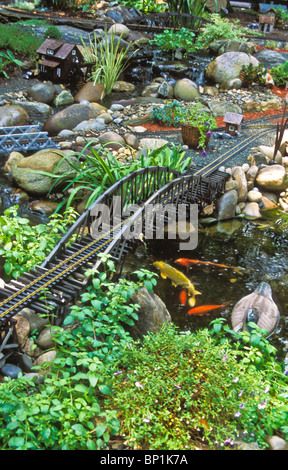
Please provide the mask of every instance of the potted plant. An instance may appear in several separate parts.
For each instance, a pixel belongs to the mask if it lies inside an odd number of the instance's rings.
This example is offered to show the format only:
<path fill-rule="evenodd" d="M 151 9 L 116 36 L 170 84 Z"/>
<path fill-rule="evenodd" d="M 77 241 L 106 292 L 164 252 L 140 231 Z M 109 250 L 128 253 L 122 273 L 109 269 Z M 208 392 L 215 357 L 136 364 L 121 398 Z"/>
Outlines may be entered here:
<path fill-rule="evenodd" d="M 203 149 L 203 155 L 206 155 L 205 149 L 207 146 L 212 135 L 211 130 L 217 128 L 216 119 L 212 115 L 205 111 L 200 103 L 195 104 L 187 106 L 184 110 L 180 119 L 182 130 L 182 137 L 184 144 L 188 145 L 189 148 L 198 149 Z"/>

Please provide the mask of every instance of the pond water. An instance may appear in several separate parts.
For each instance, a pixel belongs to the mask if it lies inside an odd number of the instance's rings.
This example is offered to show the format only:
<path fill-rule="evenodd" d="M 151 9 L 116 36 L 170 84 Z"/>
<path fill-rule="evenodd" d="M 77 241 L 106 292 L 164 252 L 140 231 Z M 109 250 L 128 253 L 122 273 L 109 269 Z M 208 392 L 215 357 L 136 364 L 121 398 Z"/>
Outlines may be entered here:
<path fill-rule="evenodd" d="M 278 222 L 283 214 L 269 211 L 260 222 L 247 221 L 243 219 L 234 219 L 204 227 L 199 226 L 198 243 L 197 248 L 192 251 L 179 251 L 179 242 L 169 240 L 149 243 L 147 255 L 142 258 L 138 259 L 138 270 L 139 264 L 149 270 L 158 272 L 153 265 L 154 261 L 161 260 L 180 270 L 190 279 L 201 294 L 196 296 L 196 306 L 205 305 L 217 305 L 229 302 L 226 308 L 214 310 L 202 316 L 188 315 L 189 306 L 180 306 L 179 295 L 181 291 L 180 287 L 175 288 L 169 279 L 164 279 L 159 276 L 156 292 L 166 305 L 171 315 L 173 322 L 183 330 L 195 331 L 199 328 L 208 327 L 210 322 L 219 317 L 225 318 L 230 326 L 231 313 L 235 304 L 243 297 L 253 292 L 262 281 L 268 282 L 272 289 L 274 301 L 277 305 L 281 316 L 277 330 L 271 338 L 271 343 L 277 348 L 279 359 L 283 359 L 287 353 L 288 343 L 288 276 L 287 267 L 288 260 L 286 228 Z M 222 269 L 214 267 L 197 266 L 189 269 L 177 265 L 173 262 L 179 257 L 183 258 L 196 259 L 243 268 L 241 276 L 232 269 Z"/>

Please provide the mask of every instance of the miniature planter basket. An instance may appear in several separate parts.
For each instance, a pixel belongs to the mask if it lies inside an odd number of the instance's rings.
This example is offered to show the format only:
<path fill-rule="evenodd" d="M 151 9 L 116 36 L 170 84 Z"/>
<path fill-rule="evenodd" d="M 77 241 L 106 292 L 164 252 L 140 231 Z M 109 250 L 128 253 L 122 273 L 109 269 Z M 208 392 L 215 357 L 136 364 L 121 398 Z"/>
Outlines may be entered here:
<path fill-rule="evenodd" d="M 190 124 L 186 123 L 187 124 L 182 124 L 182 137 L 183 143 L 189 147 L 190 148 L 195 149 L 199 148 L 199 140 L 201 136 L 200 132 L 197 127 L 195 127 Z M 210 135 L 207 135 L 205 140 L 204 149 L 208 144 L 210 139 Z"/>

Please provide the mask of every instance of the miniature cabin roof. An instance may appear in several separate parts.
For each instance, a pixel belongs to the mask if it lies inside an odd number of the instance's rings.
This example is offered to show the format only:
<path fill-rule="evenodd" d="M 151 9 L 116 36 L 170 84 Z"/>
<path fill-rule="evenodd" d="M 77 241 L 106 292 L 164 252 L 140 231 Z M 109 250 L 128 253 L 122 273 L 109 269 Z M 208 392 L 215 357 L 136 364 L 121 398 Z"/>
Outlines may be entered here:
<path fill-rule="evenodd" d="M 73 48 L 78 47 L 74 44 L 69 43 L 62 40 L 59 40 L 47 38 L 44 41 L 37 50 L 38 55 L 39 54 L 43 54 L 47 55 L 47 50 L 53 51 L 53 55 L 51 56 L 55 59 L 59 59 L 62 60 L 66 58 L 68 58 L 67 57 Z"/>
<path fill-rule="evenodd" d="M 275 13 L 277 8 L 279 8 L 284 11 L 288 10 L 286 5 L 269 4 L 265 4 L 261 3 L 259 5 L 260 12 L 261 14 L 265 14 L 271 12 Z"/>
<path fill-rule="evenodd" d="M 242 122 L 244 118 L 245 117 L 241 114 L 239 114 L 231 112 L 226 112 L 226 113 L 223 120 L 226 123 L 234 124 L 236 125 L 240 125 Z"/>

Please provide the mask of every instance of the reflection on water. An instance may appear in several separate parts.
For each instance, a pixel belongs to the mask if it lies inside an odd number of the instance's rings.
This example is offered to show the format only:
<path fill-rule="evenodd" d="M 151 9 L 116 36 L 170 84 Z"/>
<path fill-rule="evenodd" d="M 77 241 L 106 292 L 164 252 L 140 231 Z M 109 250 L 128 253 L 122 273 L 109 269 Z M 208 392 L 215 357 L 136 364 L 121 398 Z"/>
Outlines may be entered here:
<path fill-rule="evenodd" d="M 181 307 L 179 301 L 180 288 L 173 287 L 169 279 L 158 278 L 157 293 L 166 304 L 174 323 L 183 329 L 194 331 L 200 328 L 207 327 L 212 320 L 219 317 L 224 317 L 230 323 L 232 309 L 238 300 L 254 291 L 260 282 L 264 281 L 270 284 L 273 294 L 273 298 L 279 309 L 281 316 L 278 328 L 271 340 L 281 356 L 287 354 L 288 340 L 287 318 L 288 312 L 288 279 L 287 264 L 288 258 L 286 230 L 275 222 L 280 215 L 270 213 L 267 220 L 261 219 L 261 225 L 239 219 L 215 224 L 205 229 L 200 228 L 198 246 L 194 251 L 178 251 L 178 243 L 171 240 L 149 243 L 149 256 L 145 262 L 145 267 L 151 270 L 155 270 L 152 264 L 156 259 L 165 261 L 185 273 L 202 295 L 196 298 L 196 306 L 211 304 L 216 305 L 228 302 L 228 306 L 224 309 L 212 311 L 202 316 L 196 316 L 188 315 L 189 306 Z M 178 257 L 204 260 L 243 268 L 243 274 L 239 275 L 231 269 L 222 269 L 210 266 L 194 266 L 188 270 L 184 267 L 178 266 L 174 262 Z"/>

